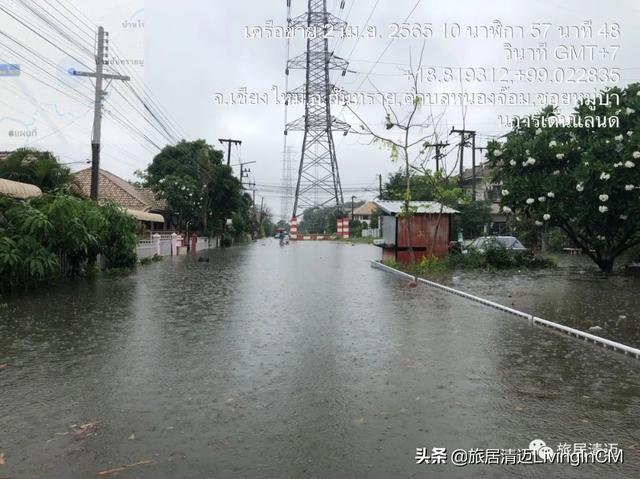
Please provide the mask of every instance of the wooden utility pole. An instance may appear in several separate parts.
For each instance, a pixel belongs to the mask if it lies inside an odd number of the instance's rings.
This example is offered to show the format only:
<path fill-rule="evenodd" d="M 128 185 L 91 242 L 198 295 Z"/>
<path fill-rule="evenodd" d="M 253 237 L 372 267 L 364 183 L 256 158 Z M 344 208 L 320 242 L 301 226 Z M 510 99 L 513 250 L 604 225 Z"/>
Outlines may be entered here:
<path fill-rule="evenodd" d="M 73 70 L 71 73 L 75 76 L 88 77 L 95 78 L 95 92 L 94 113 L 92 147 L 92 163 L 90 196 L 92 200 L 97 200 L 99 196 L 99 182 L 100 160 L 101 136 L 102 112 L 102 105 L 105 93 L 103 89 L 103 84 L 104 80 L 130 81 L 130 76 L 104 74 L 104 65 L 108 65 L 108 36 L 103 27 L 99 27 L 98 32 L 97 52 L 96 57 L 96 72 L 80 72 Z"/>
<path fill-rule="evenodd" d="M 227 166 L 231 166 L 231 149 L 232 145 L 241 145 L 243 141 L 231 139 L 218 139 L 221 144 L 227 143 L 228 145 L 228 149 Z"/>

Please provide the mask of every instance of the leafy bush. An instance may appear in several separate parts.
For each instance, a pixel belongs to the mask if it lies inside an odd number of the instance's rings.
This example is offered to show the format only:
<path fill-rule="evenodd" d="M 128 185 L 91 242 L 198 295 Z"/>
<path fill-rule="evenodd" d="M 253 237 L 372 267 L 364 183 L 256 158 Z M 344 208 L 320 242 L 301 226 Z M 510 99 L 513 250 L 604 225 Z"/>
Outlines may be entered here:
<path fill-rule="evenodd" d="M 16 200 L 4 197 L 0 198 L 0 287 L 9 287 L 19 284 L 45 280 L 60 274 L 60 259 L 64 258 L 65 274 L 73 277 L 82 274 L 95 265 L 97 254 L 104 254 L 107 268 L 129 268 L 136 264 L 136 220 L 114 204 L 101 205 L 72 196 L 56 194 L 26 201 Z"/>
<path fill-rule="evenodd" d="M 122 211 L 118 206 L 112 203 L 107 203 L 100 208 L 103 216 L 106 221 L 106 227 L 101 238 L 102 250 L 106 263 L 106 268 L 129 268 L 134 266 L 137 260 L 136 253 L 137 238 L 136 235 L 136 220 L 131 216 Z"/>

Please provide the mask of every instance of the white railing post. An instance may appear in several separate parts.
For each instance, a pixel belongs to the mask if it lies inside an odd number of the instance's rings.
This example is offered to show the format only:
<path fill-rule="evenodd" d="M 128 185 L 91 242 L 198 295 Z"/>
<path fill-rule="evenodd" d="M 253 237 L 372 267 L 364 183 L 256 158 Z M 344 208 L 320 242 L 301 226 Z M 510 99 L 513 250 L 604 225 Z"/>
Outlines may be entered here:
<path fill-rule="evenodd" d="M 157 256 L 161 256 L 161 251 L 160 242 L 161 236 L 157 233 L 153 235 L 154 242 L 155 240 L 156 252 Z"/>
<path fill-rule="evenodd" d="M 174 256 L 174 252 L 176 249 L 176 243 L 177 235 L 175 232 L 171 234 L 171 256 Z"/>

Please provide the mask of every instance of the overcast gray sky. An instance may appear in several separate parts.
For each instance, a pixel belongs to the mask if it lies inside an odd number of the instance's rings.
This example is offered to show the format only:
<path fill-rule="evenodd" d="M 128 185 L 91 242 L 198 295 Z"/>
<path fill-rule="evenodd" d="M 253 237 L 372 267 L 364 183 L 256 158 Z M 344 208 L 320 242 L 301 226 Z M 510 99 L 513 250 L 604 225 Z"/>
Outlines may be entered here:
<path fill-rule="evenodd" d="M 131 70 L 140 75 L 189 139 L 204 138 L 216 146 L 218 137 L 242 139 L 242 151 L 234 151 L 234 161 L 257 161 L 251 168 L 257 185 L 264 185 L 257 196 L 264 196 L 276 215 L 280 213 L 280 198 L 271 185 L 280 184 L 282 163 L 284 110 L 283 105 L 216 105 L 213 100 L 216 93 L 233 93 L 244 87 L 255 92 L 271 91 L 274 85 L 284 90 L 286 42 L 279 39 L 245 39 L 245 26 L 264 25 L 269 19 L 282 26 L 286 18 L 286 1 L 250 0 L 232 2 L 217 0 L 183 0 L 123 1 L 75 0 L 75 4 L 93 23 L 107 25 L 113 42 L 124 57 L 144 57 L 144 65 L 131 65 Z M 640 7 L 634 0 L 526 0 L 470 1 L 421 0 L 408 22 L 433 24 L 434 36 L 425 43 L 424 67 L 530 67 L 532 63 L 509 63 L 505 57 L 504 40 L 443 39 L 442 24 L 481 25 L 500 19 L 503 24 L 522 25 L 528 30 L 533 22 L 551 22 L 549 48 L 559 44 L 557 25 L 578 25 L 587 20 L 593 20 L 594 40 L 564 42 L 570 44 L 622 45 L 614 61 L 597 59 L 593 62 L 565 62 L 564 66 L 591 66 L 621 68 L 621 85 L 640 79 L 640 66 L 636 60 L 640 39 L 639 29 Z M 335 79 L 341 88 L 404 93 L 410 86 L 403 74 L 411 55 L 416 58 L 424 41 L 399 39 L 389 42 L 389 24 L 402 23 L 417 2 L 412 0 L 347 0 L 343 11 L 338 10 L 340 0 L 327 0 L 330 10 L 361 29 L 369 16 L 383 38 L 360 40 L 354 50 L 355 40 L 330 41 L 337 54 L 350 60 L 352 73 Z M 29 88 L 36 100 L 42 97 L 73 110 L 73 125 L 55 113 L 48 123 L 39 117 L 38 139 L 31 143 L 54 149 L 68 161 L 81 160 L 90 156 L 91 105 L 67 105 L 68 101 L 42 85 L 30 84 L 28 78 L 21 78 L 22 83 L 0 91 L 0 126 L 0 149 L 12 148 L 21 141 L 6 136 L 8 116 L 27 118 L 32 114 L 26 97 L 19 100 L 15 89 Z M 342 180 L 346 190 L 377 186 L 376 174 L 397 170 L 388 153 L 357 134 L 346 137 L 336 136 L 337 152 Z M 128 131 L 105 118 L 105 155 L 102 167 L 129 179 L 136 168 L 143 168 L 152 158 L 152 150 L 137 146 Z M 466 127 L 479 131 L 479 146 L 500 132 L 496 115 L 533 113 L 534 107 L 469 106 L 466 115 Z M 487 82 L 438 83 L 422 83 L 424 91 L 498 92 L 503 84 Z M 588 91 L 606 84 L 557 84 L 517 81 L 509 85 L 510 91 Z M 463 118 L 461 107 L 433 108 L 434 114 L 443 114 L 441 131 L 462 126 Z M 380 129 L 385 113 L 380 105 L 357 107 L 357 112 L 370 124 Z M 0 28 L 34 45 L 38 39 L 0 14 Z M 598 29 L 606 22 L 619 24 L 622 32 L 620 39 L 598 37 Z M 115 97 L 112 104 L 141 126 L 143 120 Z M 288 140 L 298 162 L 302 136 L 290 133 Z M 360 122 L 348 112 L 336 107 L 333 113 L 355 126 Z M 299 39 L 291 42 L 291 56 L 304 52 L 304 42 Z M 306 1 L 292 0 L 294 15 L 305 12 Z M 534 47 L 541 41 L 532 39 L 510 42 L 515 46 Z M 300 71 L 290 76 L 292 88 L 304 81 Z M 303 114 L 302 106 L 289 108 L 290 120 Z M 0 64 L 12 60 L 0 44 Z M 551 68 L 564 65 L 556 60 L 535 65 Z M 45 49 L 59 62 L 70 62 L 57 52 Z M 64 138 L 52 134 L 55 126 L 64 128 Z M 144 29 L 132 28 L 135 21 L 144 22 Z M 363 191 L 357 196 L 364 199 L 375 195 Z M 9 110 L 18 100 L 20 111 Z M 420 114 L 426 118 L 430 111 L 425 107 Z"/>

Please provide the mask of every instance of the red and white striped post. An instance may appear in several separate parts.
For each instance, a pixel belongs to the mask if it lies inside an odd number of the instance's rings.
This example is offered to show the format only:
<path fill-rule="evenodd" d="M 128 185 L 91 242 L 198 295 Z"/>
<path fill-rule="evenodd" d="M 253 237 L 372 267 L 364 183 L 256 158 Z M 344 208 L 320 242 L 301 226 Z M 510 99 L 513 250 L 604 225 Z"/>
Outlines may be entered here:
<path fill-rule="evenodd" d="M 337 237 L 339 238 L 343 237 L 343 222 L 342 218 L 338 218 L 337 221 Z"/>
<path fill-rule="evenodd" d="M 289 236 L 291 240 L 296 240 L 297 238 L 298 229 L 297 222 L 297 216 L 296 218 L 295 216 L 291 218 L 290 223 L 290 229 Z"/>
<path fill-rule="evenodd" d="M 343 225 L 342 229 L 343 233 L 343 237 L 346 239 L 349 239 L 350 237 L 350 231 L 349 222 L 349 218 L 347 217 L 348 218 L 343 218 Z"/>

